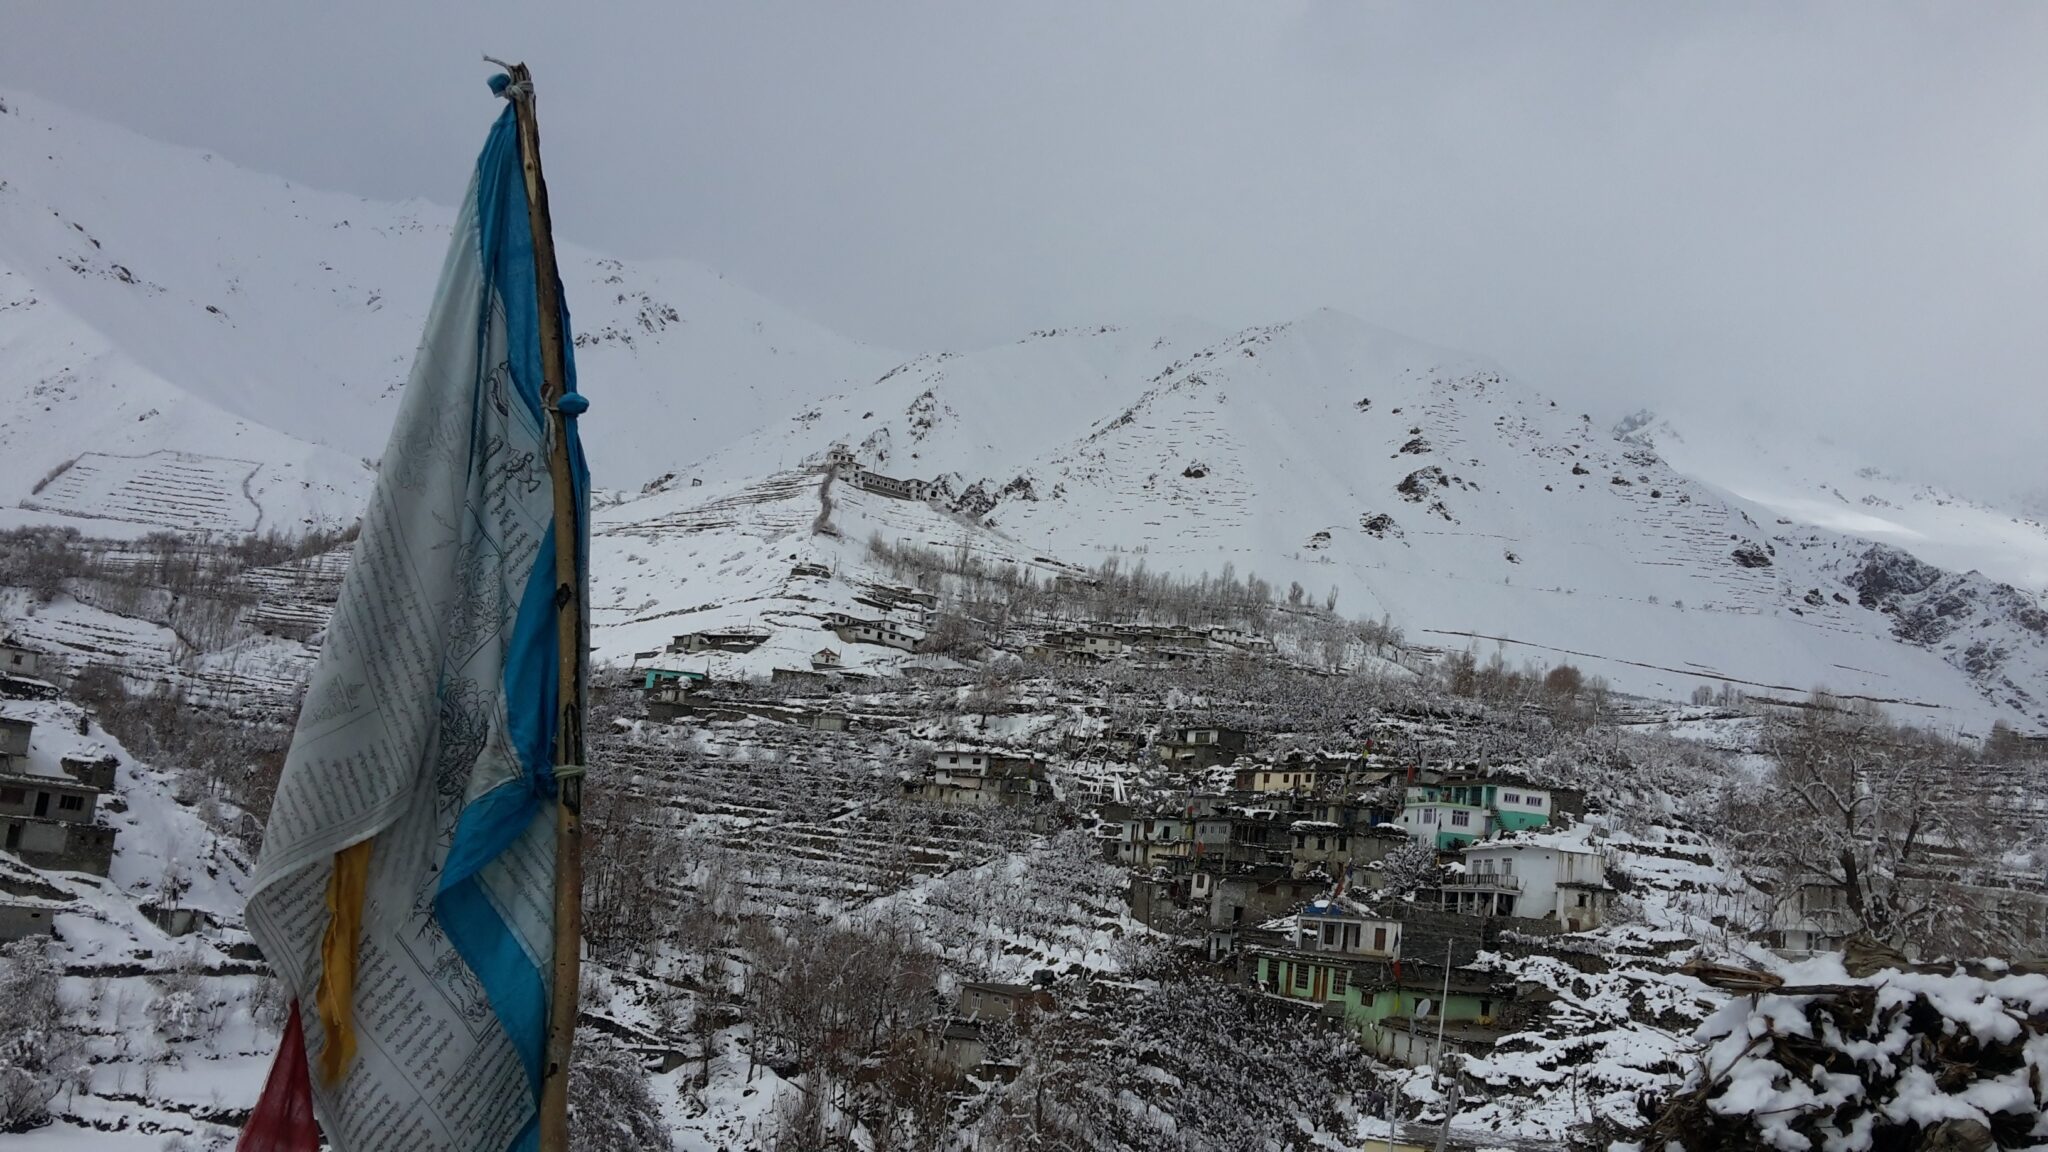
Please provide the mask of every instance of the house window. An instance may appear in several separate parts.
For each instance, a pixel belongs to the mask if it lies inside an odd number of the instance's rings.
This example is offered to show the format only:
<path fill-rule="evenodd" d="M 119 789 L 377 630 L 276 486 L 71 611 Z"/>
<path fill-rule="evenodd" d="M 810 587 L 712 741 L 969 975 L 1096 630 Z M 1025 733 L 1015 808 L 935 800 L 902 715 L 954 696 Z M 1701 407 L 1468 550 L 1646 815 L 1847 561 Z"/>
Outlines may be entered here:
<path fill-rule="evenodd" d="M 1293 987 L 1297 990 L 1305 990 L 1309 988 L 1310 974 L 1310 969 L 1307 965 L 1295 964 L 1291 965 L 1293 972 Z"/>
<path fill-rule="evenodd" d="M 1529 806 L 1537 808 L 1541 808 L 1545 806 L 1546 798 L 1540 795 L 1532 794 L 1525 799 Z"/>
<path fill-rule="evenodd" d="M 1335 924 L 1324 924 L 1321 929 L 1321 943 L 1325 948 L 1336 947 L 1339 941 L 1340 926 Z"/>
<path fill-rule="evenodd" d="M 1386 951 L 1387 939 L 1387 929 L 1383 926 L 1375 926 L 1374 933 L 1373 951 L 1382 952 Z"/>
<path fill-rule="evenodd" d="M 956 755 L 948 756 L 948 764 L 958 764 L 960 758 Z"/>
<path fill-rule="evenodd" d="M 66 795 L 59 798 L 59 810 L 76 811 L 83 809 L 83 798 L 75 795 Z M 1583 895 L 1581 898 L 1583 903 Z"/>
<path fill-rule="evenodd" d="M 10 665 L 20 666 L 23 662 L 23 656 L 18 653 L 10 653 Z"/>
<path fill-rule="evenodd" d="M 1589 897 L 1587 893 L 1582 892 L 1577 894 L 1577 906 L 1581 908 L 1587 907 L 1589 902 Z"/>
<path fill-rule="evenodd" d="M 1511 876 L 1514 874 L 1513 869 L 1513 862 L 1512 858 L 1502 858 L 1500 871 L 1503 876 Z"/>
<path fill-rule="evenodd" d="M 1434 824 L 1436 821 L 1436 810 L 1433 808 L 1423 808 L 1421 814 L 1421 823 L 1426 824 Z"/>
<path fill-rule="evenodd" d="M 1319 836 L 1317 839 L 1316 848 L 1319 850 L 1326 850 L 1327 847 L 1326 838 Z"/>
<path fill-rule="evenodd" d="M 1466 811 L 1461 810 L 1452 812 L 1450 821 L 1453 826 L 1464 827 L 1469 826 L 1470 820 L 1470 813 Z"/>
<path fill-rule="evenodd" d="M 1514 792 L 1507 792 L 1503 794 L 1503 802 L 1512 804 L 1521 802 L 1521 798 L 1519 794 Z"/>
<path fill-rule="evenodd" d="M 1342 968 L 1332 969 L 1329 983 L 1328 998 L 1333 999 L 1340 999 L 1346 994 L 1348 986 L 1348 971 Z"/>
<path fill-rule="evenodd" d="M 1355 950 L 1360 938 L 1361 925 L 1351 924 L 1345 927 L 1345 948 Z"/>
<path fill-rule="evenodd" d="M 22 788 L 12 787 L 0 788 L 0 804 L 20 804 L 26 802 L 26 793 Z"/>

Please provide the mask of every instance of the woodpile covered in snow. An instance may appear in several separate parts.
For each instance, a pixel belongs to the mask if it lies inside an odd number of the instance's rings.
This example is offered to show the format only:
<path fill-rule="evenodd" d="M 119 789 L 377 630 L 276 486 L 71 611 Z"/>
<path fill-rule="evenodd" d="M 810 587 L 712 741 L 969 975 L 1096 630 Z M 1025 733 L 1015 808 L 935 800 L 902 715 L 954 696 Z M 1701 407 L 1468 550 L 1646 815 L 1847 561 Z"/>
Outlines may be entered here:
<path fill-rule="evenodd" d="M 1859 1152 L 1918 1149 L 1967 1150 L 2032 1147 L 2048 1143 L 2048 972 L 2014 970 L 1999 963 L 1937 972 L 1890 969 L 1852 978 L 1832 956 L 1797 966 L 1781 987 L 1736 997 L 1701 1027 L 1698 1036 L 1708 1046 L 1701 1065 L 1681 1088 L 1643 1109 L 1650 1120 L 1631 1137 L 1640 1149 L 1695 1151 L 1757 1148 Z"/>

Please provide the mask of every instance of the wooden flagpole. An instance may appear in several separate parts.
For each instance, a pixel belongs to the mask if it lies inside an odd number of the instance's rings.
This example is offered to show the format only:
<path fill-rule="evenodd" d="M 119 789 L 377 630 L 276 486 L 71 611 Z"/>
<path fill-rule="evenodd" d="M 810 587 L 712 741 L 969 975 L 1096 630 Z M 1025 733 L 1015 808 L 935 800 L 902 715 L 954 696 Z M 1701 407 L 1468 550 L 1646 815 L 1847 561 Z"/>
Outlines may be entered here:
<path fill-rule="evenodd" d="M 559 285 L 546 186 L 541 168 L 534 94 L 529 70 L 524 63 L 506 66 L 511 82 L 504 94 L 514 102 L 535 259 L 536 295 L 551 478 L 553 483 L 559 666 L 557 734 L 554 755 L 557 782 L 556 831 L 555 939 L 539 1126 L 539 1152 L 568 1152 L 568 1087 L 580 993 L 582 851 L 581 798 L 584 757 L 583 698 L 587 654 L 584 642 L 584 583 L 579 567 L 582 533 L 568 443 L 568 420 L 558 403 L 567 388 Z"/>

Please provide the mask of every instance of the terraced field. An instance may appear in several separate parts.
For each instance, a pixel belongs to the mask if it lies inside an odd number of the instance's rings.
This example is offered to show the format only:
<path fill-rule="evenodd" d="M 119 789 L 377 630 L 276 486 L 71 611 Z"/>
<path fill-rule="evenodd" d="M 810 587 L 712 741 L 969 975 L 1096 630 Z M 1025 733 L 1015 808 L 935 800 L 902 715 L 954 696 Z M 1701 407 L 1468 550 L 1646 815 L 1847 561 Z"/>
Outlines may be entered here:
<path fill-rule="evenodd" d="M 126 521 L 185 531 L 251 532 L 261 528 L 262 510 L 246 488 L 260 466 L 256 462 L 160 450 L 139 457 L 86 452 L 38 492 L 21 502 L 23 507 L 77 517 Z"/>
<path fill-rule="evenodd" d="M 632 773 L 629 795 L 646 805 L 646 818 L 715 845 L 738 865 L 749 911 L 767 913 L 776 909 L 849 910 L 920 880 L 991 859 L 1029 839 L 1025 818 L 1007 811 L 981 812 L 948 809 L 903 797 L 898 773 L 908 754 L 899 741 L 749 723 L 717 723 L 691 734 L 653 728 L 609 733 L 596 741 L 592 758 L 608 770 Z"/>

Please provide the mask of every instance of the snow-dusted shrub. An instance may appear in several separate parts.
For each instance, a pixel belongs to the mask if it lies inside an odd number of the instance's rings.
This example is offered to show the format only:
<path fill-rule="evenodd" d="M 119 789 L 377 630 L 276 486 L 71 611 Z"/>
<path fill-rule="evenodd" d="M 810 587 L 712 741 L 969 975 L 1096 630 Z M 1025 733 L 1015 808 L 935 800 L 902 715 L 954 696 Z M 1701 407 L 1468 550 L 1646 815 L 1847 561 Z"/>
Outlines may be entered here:
<path fill-rule="evenodd" d="M 644 1071 L 635 1055 L 605 1033 L 583 1032 L 578 1037 L 570 1084 L 570 1145 L 581 1152 L 651 1152 L 672 1147 L 670 1137 Z"/>
<path fill-rule="evenodd" d="M 1332 1137 L 1351 1128 L 1348 1112 L 1375 1080 L 1352 1032 L 1330 1022 L 1310 1020 L 1276 1007 L 1243 988 L 1192 974 L 1163 974 L 1161 981 L 1130 985 L 1105 981 L 1062 990 L 1061 1013 L 1038 1021 L 1026 1047 L 1023 1067 L 979 1122 L 976 1147 L 1006 1150 L 1088 1148 L 1117 1152 L 1169 1148 L 1186 1152 L 1235 1152 L 1246 1148 L 1282 1152 L 1339 1146 Z"/>
<path fill-rule="evenodd" d="M 1411 839 L 1388 853 L 1381 862 L 1382 872 L 1382 888 L 1391 895 L 1404 896 L 1431 882 L 1437 875 L 1436 851 L 1432 845 L 1424 840 Z"/>
<path fill-rule="evenodd" d="M 0 1132 L 18 1131 L 42 1122 L 48 1115 L 48 1105 L 81 1064 L 81 1048 L 77 1035 L 65 1019 L 59 998 L 60 972 L 49 940 L 33 938 L 0 947 Z"/>
<path fill-rule="evenodd" d="M 213 1004 L 202 987 L 201 970 L 196 956 L 189 950 L 174 956 L 172 967 L 154 979 L 156 994 L 148 1006 L 147 1016 L 160 1037 L 171 1042 L 190 1041 L 209 1031 L 213 1014 Z"/>

